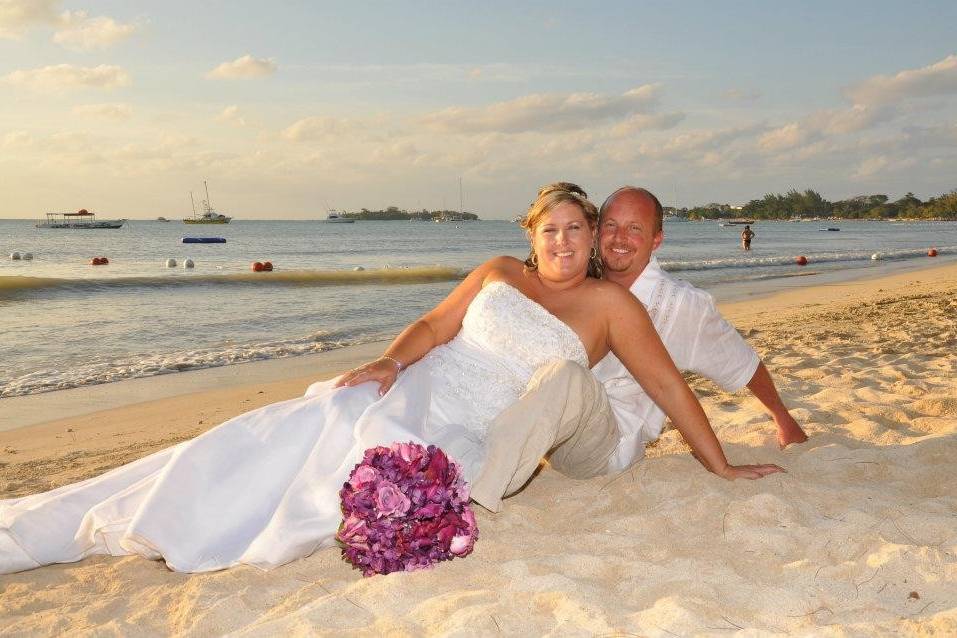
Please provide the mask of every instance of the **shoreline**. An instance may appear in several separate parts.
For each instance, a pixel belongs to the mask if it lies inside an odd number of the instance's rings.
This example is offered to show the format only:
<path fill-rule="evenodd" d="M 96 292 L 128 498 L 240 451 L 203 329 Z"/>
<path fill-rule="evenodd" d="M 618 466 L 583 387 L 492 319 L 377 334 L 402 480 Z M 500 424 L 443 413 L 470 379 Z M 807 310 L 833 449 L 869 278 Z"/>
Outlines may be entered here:
<path fill-rule="evenodd" d="M 391 341 L 385 340 L 348 346 L 318 353 L 249 362 L 136 378 L 20 396 L 0 398 L 0 433 L 26 428 L 155 401 L 208 392 L 236 392 L 258 384 L 291 384 L 304 390 L 310 383 L 326 379 L 379 355 Z M 802 297 L 802 291 L 820 287 L 827 290 L 847 290 L 880 279 L 910 276 L 925 272 L 931 273 L 957 264 L 957 256 L 929 263 L 917 261 L 884 264 L 847 271 L 813 271 L 767 281 L 724 284 L 707 289 L 715 298 L 719 310 L 740 330 L 745 330 L 736 320 L 739 313 L 750 317 L 750 305 L 760 302 L 780 303 L 790 295 Z M 286 390 L 274 393 L 275 400 L 283 400 L 297 396 Z M 827 299 L 838 299 L 839 295 Z"/>

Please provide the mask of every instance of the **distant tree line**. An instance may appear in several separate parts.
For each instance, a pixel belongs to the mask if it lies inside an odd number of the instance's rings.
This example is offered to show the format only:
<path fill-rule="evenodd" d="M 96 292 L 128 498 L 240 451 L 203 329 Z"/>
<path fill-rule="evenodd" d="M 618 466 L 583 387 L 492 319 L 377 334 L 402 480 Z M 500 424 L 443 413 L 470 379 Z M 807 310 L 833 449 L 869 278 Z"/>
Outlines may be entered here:
<path fill-rule="evenodd" d="M 825 199 L 816 191 L 809 189 L 802 192 L 792 189 L 786 194 L 767 194 L 761 199 L 752 200 L 742 207 L 714 203 L 689 209 L 686 214 L 691 219 L 710 218 L 727 218 L 742 217 L 758 219 L 778 219 L 824 217 L 834 217 L 848 219 L 896 219 L 900 218 L 957 220 L 957 189 L 922 202 L 912 192 L 895 201 L 890 201 L 887 195 L 880 194 L 855 196 L 849 199 L 832 202 Z"/>
<path fill-rule="evenodd" d="M 342 217 L 360 220 L 400 220 L 407 221 L 411 220 L 432 221 L 479 220 L 478 216 L 474 213 L 444 210 L 438 210 L 430 211 L 426 209 L 411 212 L 394 206 L 390 206 L 383 210 L 371 210 L 364 208 L 357 212 L 341 212 Z"/>

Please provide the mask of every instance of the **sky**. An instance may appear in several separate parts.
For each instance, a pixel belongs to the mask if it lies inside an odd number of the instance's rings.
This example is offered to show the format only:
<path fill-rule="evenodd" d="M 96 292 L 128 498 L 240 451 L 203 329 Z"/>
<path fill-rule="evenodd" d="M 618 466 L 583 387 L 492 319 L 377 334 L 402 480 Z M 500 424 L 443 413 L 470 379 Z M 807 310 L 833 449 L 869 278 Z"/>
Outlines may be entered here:
<path fill-rule="evenodd" d="M 323 219 L 328 209 L 458 209 L 460 178 L 465 208 L 487 219 L 507 219 L 525 210 L 540 185 L 559 180 L 579 182 L 597 202 L 624 183 L 648 187 L 668 205 L 687 207 L 712 202 L 742 204 L 771 192 L 813 188 L 832 200 L 876 192 L 897 198 L 909 191 L 924 199 L 957 189 L 957 6 L 956 2 L 810 1 L 798 3 L 750 1 L 574 2 L 329 2 L 18 0 L 0 0 L 0 218 L 38 218 L 46 212 L 89 208 L 104 218 L 181 217 L 190 213 L 190 191 L 201 197 L 207 179 L 214 208 L 241 219 Z"/>

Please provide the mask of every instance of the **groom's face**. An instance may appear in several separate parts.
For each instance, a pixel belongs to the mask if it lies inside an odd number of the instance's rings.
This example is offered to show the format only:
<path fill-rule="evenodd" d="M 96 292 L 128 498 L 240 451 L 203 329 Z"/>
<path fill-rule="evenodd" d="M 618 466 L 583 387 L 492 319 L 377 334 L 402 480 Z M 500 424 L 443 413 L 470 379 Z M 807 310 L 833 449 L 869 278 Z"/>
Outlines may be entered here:
<path fill-rule="evenodd" d="M 656 230 L 656 214 L 654 200 L 640 193 L 624 192 L 616 196 L 606 208 L 600 222 L 599 233 L 599 244 L 605 269 L 620 276 L 638 276 L 647 265 L 653 252 L 660 244 L 663 239 L 663 232 Z"/>

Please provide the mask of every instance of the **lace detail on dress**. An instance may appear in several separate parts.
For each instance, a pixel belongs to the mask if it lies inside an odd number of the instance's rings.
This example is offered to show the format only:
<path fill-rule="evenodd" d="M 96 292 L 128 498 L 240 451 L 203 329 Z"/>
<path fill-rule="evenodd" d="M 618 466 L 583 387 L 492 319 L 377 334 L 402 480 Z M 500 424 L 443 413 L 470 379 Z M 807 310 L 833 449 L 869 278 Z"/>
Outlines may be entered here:
<path fill-rule="evenodd" d="M 460 333 L 449 343 L 434 349 L 422 360 L 429 362 L 434 396 L 451 398 L 471 407 L 464 426 L 483 438 L 491 420 L 521 395 L 535 370 L 549 361 L 566 359 L 588 366 L 587 354 L 580 339 L 572 329 L 542 307 L 505 282 L 491 282 L 473 300 L 465 315 Z"/>

